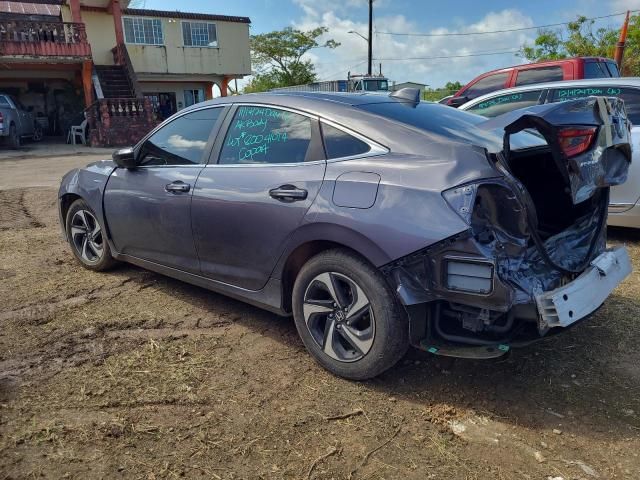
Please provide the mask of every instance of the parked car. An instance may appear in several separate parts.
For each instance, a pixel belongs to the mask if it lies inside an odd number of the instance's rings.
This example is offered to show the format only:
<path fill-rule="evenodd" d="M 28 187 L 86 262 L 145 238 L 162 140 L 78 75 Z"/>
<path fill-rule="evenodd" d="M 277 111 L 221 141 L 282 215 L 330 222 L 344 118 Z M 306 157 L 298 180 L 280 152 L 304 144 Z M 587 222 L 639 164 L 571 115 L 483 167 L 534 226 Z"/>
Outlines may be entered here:
<path fill-rule="evenodd" d="M 457 92 L 453 96 L 448 102 L 449 106 L 457 107 L 471 100 L 494 91 L 507 88 L 554 81 L 597 78 L 620 77 L 620 73 L 614 60 L 600 57 L 576 57 L 573 58 L 519 65 L 487 72 L 477 77 L 468 83 Z"/>
<path fill-rule="evenodd" d="M 35 141 L 41 140 L 43 135 L 42 127 L 36 120 L 32 114 L 22 105 L 18 99 L 10 95 L 0 93 L 0 138 L 2 138 L 13 148 L 19 148 L 23 138 L 30 138 Z"/>
<path fill-rule="evenodd" d="M 72 253 L 86 269 L 101 271 L 121 260 L 222 293 L 286 316 L 293 314 L 298 333 L 311 355 L 329 371 L 352 380 L 374 377 L 394 365 L 411 345 L 438 354 L 485 358 L 503 355 L 506 351 L 565 328 L 590 315 L 630 271 L 630 260 L 623 245 L 606 250 L 606 220 L 609 186 L 624 182 L 631 157 L 628 122 L 621 100 L 596 97 L 534 107 L 523 117 L 512 112 L 490 120 L 439 104 L 419 101 L 418 89 L 403 89 L 390 95 L 323 93 L 256 94 L 216 99 L 184 109 L 161 124 L 134 147 L 114 152 L 113 161 L 101 161 L 67 173 L 59 189 L 59 219 Z"/>
<path fill-rule="evenodd" d="M 482 96 L 461 106 L 460 109 L 488 117 L 495 117 L 510 111 L 535 105 L 557 102 L 597 95 L 617 97 L 624 100 L 628 116 L 632 124 L 633 161 L 630 168 L 628 180 L 623 184 L 611 188 L 608 225 L 625 227 L 640 228 L 640 78 L 622 77 L 622 78 L 598 79 L 561 82 L 555 82 L 503 90 Z"/>

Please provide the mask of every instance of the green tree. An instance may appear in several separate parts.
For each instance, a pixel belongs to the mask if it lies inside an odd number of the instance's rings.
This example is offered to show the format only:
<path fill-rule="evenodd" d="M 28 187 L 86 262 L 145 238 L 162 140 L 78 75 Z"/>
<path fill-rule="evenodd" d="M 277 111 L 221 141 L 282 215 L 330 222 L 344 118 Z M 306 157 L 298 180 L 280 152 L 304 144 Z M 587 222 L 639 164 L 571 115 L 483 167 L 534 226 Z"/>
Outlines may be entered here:
<path fill-rule="evenodd" d="M 306 84 L 317 80 L 314 65 L 310 60 L 301 58 L 311 49 L 320 48 L 336 48 L 340 44 L 331 39 L 322 42 L 318 39 L 329 31 L 326 27 L 320 27 L 307 31 L 302 31 L 288 27 L 282 30 L 252 36 L 250 40 L 252 59 L 256 74 L 244 90 L 246 93 L 263 91 L 278 87 Z"/>
<path fill-rule="evenodd" d="M 575 21 L 568 24 L 565 30 L 542 30 L 538 32 L 538 36 L 532 45 L 526 44 L 522 46 L 520 55 L 532 62 L 559 59 L 577 56 L 590 56 L 613 57 L 620 30 L 615 28 L 599 28 L 594 30 L 594 20 L 590 20 L 583 16 L 579 16 Z M 640 53 L 640 14 L 631 16 L 624 59 L 624 67 L 623 74 L 628 75 L 640 76 L 640 61 L 638 57 Z"/>

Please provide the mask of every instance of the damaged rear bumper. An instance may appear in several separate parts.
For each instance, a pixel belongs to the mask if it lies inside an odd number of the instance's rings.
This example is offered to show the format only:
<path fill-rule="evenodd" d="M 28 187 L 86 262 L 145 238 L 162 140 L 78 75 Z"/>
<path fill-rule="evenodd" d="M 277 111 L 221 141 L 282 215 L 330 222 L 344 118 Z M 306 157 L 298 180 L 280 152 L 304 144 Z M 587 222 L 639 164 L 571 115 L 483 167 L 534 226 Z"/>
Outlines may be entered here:
<path fill-rule="evenodd" d="M 500 279 L 498 262 L 469 251 L 474 241 L 463 235 L 448 240 L 418 255 L 383 269 L 410 317 L 410 339 L 415 347 L 440 355 L 468 358 L 485 359 L 502 356 L 513 347 L 525 346 L 552 334 L 557 333 L 588 317 L 597 310 L 616 287 L 631 273 L 632 267 L 626 248 L 618 247 L 600 253 L 585 271 L 572 280 L 558 277 L 553 283 L 555 287 L 546 291 L 538 287 L 544 283 L 532 283 L 532 290 L 526 296 L 519 286 L 506 279 Z M 462 260 L 481 269 L 468 269 L 474 280 L 466 284 L 477 291 L 461 291 L 461 282 L 450 282 L 450 275 L 458 276 L 462 270 L 447 268 L 452 259 L 456 262 Z M 490 288 L 478 287 L 477 280 L 486 281 L 486 272 L 490 272 Z"/>
<path fill-rule="evenodd" d="M 557 327 L 566 327 L 589 315 L 598 308 L 615 288 L 619 284 L 631 273 L 632 267 L 626 248 L 622 247 L 616 247 L 603 253 L 593 260 L 589 268 L 572 282 L 549 292 L 542 292 L 535 297 L 540 319 L 542 329 Z"/>

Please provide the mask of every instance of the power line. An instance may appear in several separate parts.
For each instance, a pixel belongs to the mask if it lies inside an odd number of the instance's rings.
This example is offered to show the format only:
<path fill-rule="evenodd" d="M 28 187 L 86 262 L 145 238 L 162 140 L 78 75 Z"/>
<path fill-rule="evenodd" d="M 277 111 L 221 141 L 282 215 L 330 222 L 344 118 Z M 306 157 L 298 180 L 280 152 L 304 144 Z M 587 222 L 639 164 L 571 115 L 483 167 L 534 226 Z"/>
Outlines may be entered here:
<path fill-rule="evenodd" d="M 432 33 L 416 33 L 394 32 L 376 31 L 377 34 L 387 35 L 402 36 L 434 37 L 464 36 L 479 35 L 513 32 L 531 30 L 567 25 L 574 21 L 567 21 L 558 23 L 528 27 L 498 30 L 493 31 L 471 32 Z M 588 18 L 586 18 L 586 21 L 604 19 L 624 15 L 626 15 L 626 10 L 625 12 L 606 15 Z M 640 10 L 631 10 L 632 13 L 640 12 Z"/>
<path fill-rule="evenodd" d="M 417 57 L 395 58 L 376 58 L 375 61 L 400 61 L 423 60 L 444 59 L 472 57 L 493 55 L 512 54 L 518 53 L 521 50 L 517 49 L 513 50 L 494 51 L 490 51 L 482 53 L 478 52 L 474 53 L 454 55 L 433 56 L 425 57 Z"/>

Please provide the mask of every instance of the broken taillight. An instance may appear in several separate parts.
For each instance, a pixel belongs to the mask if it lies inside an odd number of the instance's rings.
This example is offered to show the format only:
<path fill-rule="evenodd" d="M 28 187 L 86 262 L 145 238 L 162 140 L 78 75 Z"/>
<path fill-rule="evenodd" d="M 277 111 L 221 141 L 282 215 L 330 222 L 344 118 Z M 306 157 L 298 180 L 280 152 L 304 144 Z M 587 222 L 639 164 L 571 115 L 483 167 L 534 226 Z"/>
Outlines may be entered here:
<path fill-rule="evenodd" d="M 588 150 L 592 143 L 594 137 L 597 131 L 597 127 L 589 127 L 587 128 L 566 128 L 559 131 L 558 136 L 558 140 L 561 148 L 566 157 L 572 157 Z"/>

